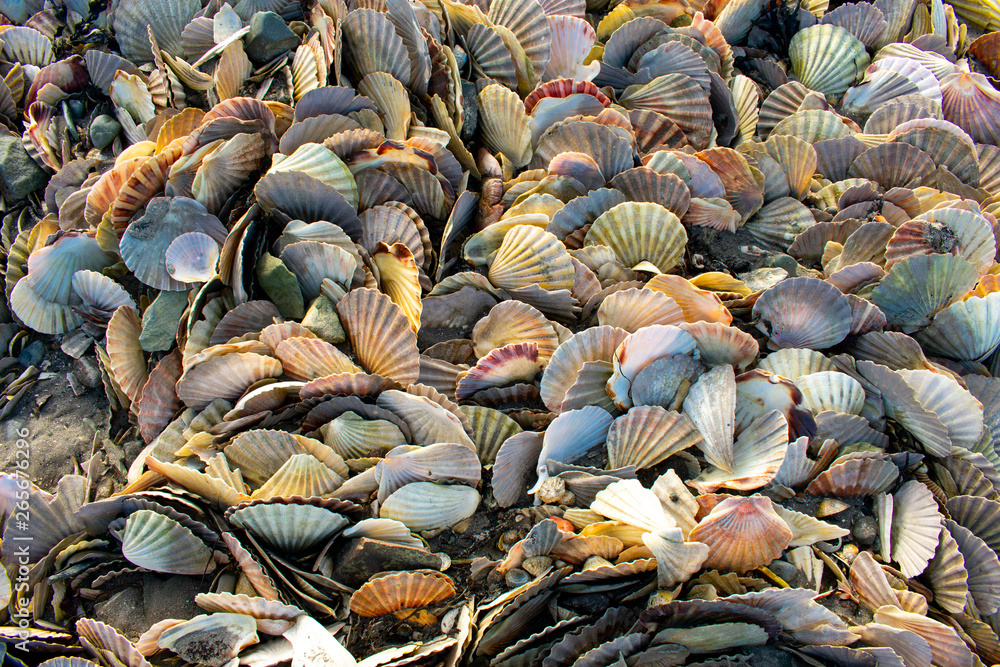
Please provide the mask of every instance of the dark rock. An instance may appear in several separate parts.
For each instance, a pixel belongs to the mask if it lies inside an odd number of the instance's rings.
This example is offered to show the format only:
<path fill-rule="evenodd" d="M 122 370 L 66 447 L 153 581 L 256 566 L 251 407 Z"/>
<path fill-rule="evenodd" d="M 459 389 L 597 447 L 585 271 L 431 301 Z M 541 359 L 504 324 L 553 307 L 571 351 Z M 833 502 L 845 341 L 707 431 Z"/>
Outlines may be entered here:
<path fill-rule="evenodd" d="M 764 262 L 764 267 L 772 267 L 781 268 L 787 271 L 789 277 L 796 277 L 800 268 L 795 259 L 786 254 L 781 253 L 777 253 L 767 257 Z"/>
<path fill-rule="evenodd" d="M 101 385 L 101 378 L 100 371 L 91 358 L 83 357 L 74 361 L 72 374 L 83 385 L 90 388 L 95 388 Z"/>
<path fill-rule="evenodd" d="M 0 135 L 0 190 L 9 203 L 13 203 L 24 198 L 29 194 L 45 186 L 48 180 L 48 176 L 28 154 L 21 143 L 21 138 L 7 135 Z"/>
<path fill-rule="evenodd" d="M 852 537 L 861 545 L 867 546 L 873 543 L 877 535 L 877 524 L 874 518 L 869 516 L 860 516 L 854 523 L 852 527 Z"/>
<path fill-rule="evenodd" d="M 97 149 L 101 150 L 110 145 L 121 130 L 121 125 L 113 117 L 106 115 L 98 115 L 91 123 L 89 130 L 89 134 L 92 145 Z"/>
<path fill-rule="evenodd" d="M 301 41 L 278 14 L 271 12 L 257 12 L 251 19 L 249 30 L 246 41 L 246 53 L 253 64 L 259 66 L 269 62 L 286 51 L 297 48 Z"/>
<path fill-rule="evenodd" d="M 22 366 L 26 368 L 30 366 L 38 366 L 45 354 L 45 345 L 40 341 L 35 341 L 23 349 L 18 356 L 18 363 Z"/>
<path fill-rule="evenodd" d="M 441 559 L 436 555 L 419 549 L 366 538 L 361 538 L 351 542 L 340 556 L 333 573 L 333 579 L 353 588 L 361 587 L 373 574 L 386 571 L 425 569 L 441 569 Z"/>

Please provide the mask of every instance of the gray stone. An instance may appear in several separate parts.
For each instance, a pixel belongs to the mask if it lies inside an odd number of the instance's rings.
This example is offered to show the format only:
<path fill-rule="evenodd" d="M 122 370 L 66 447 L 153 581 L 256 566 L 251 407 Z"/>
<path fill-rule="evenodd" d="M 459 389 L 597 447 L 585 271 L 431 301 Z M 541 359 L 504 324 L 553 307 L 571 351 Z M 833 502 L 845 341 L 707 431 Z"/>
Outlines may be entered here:
<path fill-rule="evenodd" d="M 48 180 L 48 176 L 28 154 L 22 145 L 20 136 L 0 135 L 0 190 L 10 204 L 25 198 L 29 194 L 45 186 Z"/>
<path fill-rule="evenodd" d="M 246 41 L 246 54 L 253 63 L 258 66 L 265 64 L 287 51 L 298 47 L 301 41 L 280 16 L 273 12 L 257 12 L 251 19 L 249 30 Z"/>
<path fill-rule="evenodd" d="M 173 346 L 180 318 L 187 305 L 187 291 L 162 291 L 143 314 L 142 323 L 142 330 L 139 340 L 143 350 L 148 352 L 167 351 Z"/>
<path fill-rule="evenodd" d="M 121 130 L 121 126 L 117 120 L 108 115 L 98 115 L 91 123 L 89 130 L 89 134 L 92 145 L 99 150 L 102 150 L 112 142 Z"/>
<path fill-rule="evenodd" d="M 323 340 L 331 344 L 336 345 L 346 341 L 346 334 L 341 324 L 335 305 L 326 296 L 320 295 L 311 304 L 302 321 L 303 326 L 307 327 Z"/>
<path fill-rule="evenodd" d="M 764 267 L 774 267 L 781 268 L 788 272 L 788 277 L 796 277 L 800 267 L 794 258 L 786 254 L 781 253 L 777 253 L 767 257 L 764 262 Z"/>
<path fill-rule="evenodd" d="M 73 377 L 86 387 L 95 388 L 101 385 L 101 378 L 100 371 L 94 362 L 89 357 L 84 357 L 79 359 L 74 360 L 72 373 Z"/>
<path fill-rule="evenodd" d="M 282 317 L 298 320 L 305 316 L 305 307 L 298 280 L 294 274 L 277 258 L 265 252 L 259 258 L 255 269 L 259 283 L 269 298 L 277 307 Z"/>

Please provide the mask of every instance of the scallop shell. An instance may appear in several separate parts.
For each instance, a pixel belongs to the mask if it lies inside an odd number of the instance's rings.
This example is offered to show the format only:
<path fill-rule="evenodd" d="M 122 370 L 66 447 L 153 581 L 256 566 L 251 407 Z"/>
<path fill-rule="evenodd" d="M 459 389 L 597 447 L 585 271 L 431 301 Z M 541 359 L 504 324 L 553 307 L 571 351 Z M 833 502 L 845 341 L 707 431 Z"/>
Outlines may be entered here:
<path fill-rule="evenodd" d="M 256 631 L 257 625 L 253 617 L 244 614 L 224 613 L 201 615 L 165 629 L 156 641 L 156 647 L 164 649 L 169 649 L 186 661 L 201 661 L 207 664 L 224 664 L 238 655 L 241 650 L 259 641 Z"/>
<path fill-rule="evenodd" d="M 176 384 L 177 393 L 184 404 L 195 409 L 203 409 L 218 397 L 231 401 L 236 400 L 254 383 L 264 378 L 281 376 L 282 370 L 281 363 L 276 359 L 254 353 L 234 353 L 210 358 L 203 362 L 186 369 Z"/>
<path fill-rule="evenodd" d="M 341 193 L 351 206 L 356 208 L 358 204 L 358 191 L 354 177 L 339 157 L 323 145 L 314 143 L 307 143 L 298 147 L 292 154 L 285 156 L 275 155 L 268 173 L 274 173 L 292 171 L 306 174 L 334 188 Z"/>
<path fill-rule="evenodd" d="M 892 528 L 891 533 L 893 559 L 899 563 L 901 571 L 908 577 L 914 577 L 923 572 L 936 550 L 940 535 L 942 518 L 937 509 L 937 505 L 932 494 L 921 482 L 915 480 L 906 483 L 894 494 Z"/>
<path fill-rule="evenodd" d="M 649 83 L 639 84 L 627 87 L 618 101 L 626 109 L 646 109 L 662 114 L 676 124 L 693 143 L 704 146 L 712 127 L 712 108 L 706 91 L 691 77 L 676 72 L 654 77 Z"/>
<path fill-rule="evenodd" d="M 591 510 L 611 519 L 658 534 L 674 527 L 674 520 L 665 514 L 656 495 L 650 490 L 643 487 L 639 481 L 634 479 L 615 482 L 599 492 L 591 505 Z"/>
<path fill-rule="evenodd" d="M 979 538 L 986 542 L 989 547 L 995 551 L 1000 543 L 1000 531 L 995 522 L 997 517 L 1000 513 L 1000 503 L 976 496 L 958 496 L 948 499 L 946 506 L 952 520 L 970 531 Z"/>
<path fill-rule="evenodd" d="M 387 497 L 403 486 L 412 482 L 435 482 L 462 483 L 474 486 L 478 484 L 481 474 L 481 466 L 476 453 L 463 444 L 437 443 L 423 447 L 415 448 L 400 447 L 388 452 L 375 469 L 375 476 L 379 484 L 378 500 L 383 503 Z"/>
<path fill-rule="evenodd" d="M 107 352 L 111 361 L 110 366 L 116 382 L 131 401 L 137 400 L 148 377 L 146 362 L 139 340 L 142 329 L 139 317 L 134 308 L 128 305 L 124 305 L 117 308 L 108 324 L 107 337 Z"/>
<path fill-rule="evenodd" d="M 643 263 L 651 264 L 660 272 L 667 272 L 681 261 L 687 240 L 687 235 L 677 217 L 667 209 L 655 203 L 627 202 L 614 207 L 597 218 L 591 227 L 585 239 L 585 245 L 604 245 L 612 248 L 620 261 L 628 267 L 635 267 Z"/>
<path fill-rule="evenodd" d="M 759 347 L 755 339 L 739 329 L 716 322 L 702 322 L 688 323 L 684 322 L 677 326 L 690 334 L 696 341 L 702 363 L 711 366 L 730 365 L 742 371 L 757 358 Z"/>
<path fill-rule="evenodd" d="M 473 328 L 471 337 L 476 356 L 484 357 L 494 350 L 518 342 L 536 343 L 540 362 L 547 363 L 559 345 L 559 338 L 554 328 L 541 312 L 529 305 L 519 301 L 503 301 L 491 309 L 488 315 L 477 322 Z"/>
<path fill-rule="evenodd" d="M 150 510 L 139 510 L 128 516 L 122 536 L 122 553 L 129 562 L 152 571 L 173 574 L 202 575 L 215 569 L 211 549 L 191 531 L 173 519 Z"/>
<path fill-rule="evenodd" d="M 817 165 L 817 152 L 812 145 L 793 136 L 787 135 L 778 135 L 764 142 L 765 148 L 770 156 L 779 162 L 788 179 L 791 196 L 800 200 L 808 190 Z"/>
<path fill-rule="evenodd" d="M 702 438 L 688 417 L 656 406 L 638 406 L 613 422 L 607 436 L 608 464 L 612 469 L 633 465 L 638 469 L 649 468 L 678 452 L 698 443 Z"/>
<path fill-rule="evenodd" d="M 376 617 L 403 610 L 435 605 L 454 596 L 456 591 L 452 579 L 445 574 L 433 571 L 414 571 L 382 574 L 372 578 L 357 590 L 350 598 L 350 611 L 362 617 Z"/>
<path fill-rule="evenodd" d="M 732 447 L 732 462 L 728 467 L 711 469 L 704 471 L 688 484 L 703 493 L 710 493 L 722 488 L 738 490 L 750 490 L 762 487 L 773 479 L 783 462 L 788 446 L 788 423 L 779 411 L 775 410 L 754 421 L 740 433 Z"/>
<path fill-rule="evenodd" d="M 384 295 L 374 290 L 364 288 L 351 291 L 337 303 L 337 309 L 357 359 L 368 372 L 394 380 L 405 386 L 417 381 L 419 375 L 419 356 L 416 349 L 416 336 L 401 308 Z M 391 341 L 393 346 L 388 349 L 384 347 Z"/>
<path fill-rule="evenodd" d="M 950 519 L 944 522 L 947 529 L 944 533 L 949 533 L 953 537 L 962 556 L 967 573 L 967 587 L 980 613 L 987 614 L 994 613 L 1000 603 L 998 599 L 996 583 L 1000 572 L 1000 562 L 995 554 L 982 539 L 963 526 Z"/>
<path fill-rule="evenodd" d="M 567 152 L 583 153 L 593 159 L 605 180 L 609 181 L 618 174 L 633 166 L 632 152 L 630 141 L 609 126 L 587 121 L 575 121 L 560 125 L 540 139 L 528 168 L 546 168 L 557 155 Z"/>
<path fill-rule="evenodd" d="M 559 346 L 545 370 L 540 386 L 542 400 L 550 410 L 560 411 L 568 390 L 576 381 L 584 364 L 593 361 L 611 361 L 618 346 L 629 334 L 625 330 L 609 326 L 591 327 L 577 334 Z"/>
<path fill-rule="evenodd" d="M 976 361 L 981 360 L 991 354 L 1000 343 L 1000 293 L 992 293 L 982 297 L 973 297 L 966 300 L 957 302 L 938 312 L 928 327 L 917 333 L 917 337 L 928 352 L 959 360 Z"/>
<path fill-rule="evenodd" d="M 641 329 L 625 338 L 615 351 L 612 359 L 614 371 L 606 386 L 608 394 L 619 409 L 625 410 L 633 404 L 630 395 L 631 385 L 641 370 L 655 360 L 673 355 L 688 355 L 696 352 L 696 344 L 691 336 L 678 328 L 670 325 L 653 325 Z"/>
<path fill-rule="evenodd" d="M 803 406 L 808 408 L 815 413 L 830 410 L 837 412 L 857 415 L 861 413 L 865 400 L 865 394 L 864 390 L 859 382 L 847 374 L 833 371 L 822 371 L 803 375 L 795 379 L 795 383 L 803 395 Z"/>
<path fill-rule="evenodd" d="M 761 359 L 758 368 L 789 379 L 795 380 L 800 377 L 814 373 L 835 370 L 835 365 L 826 356 L 819 352 L 804 348 L 783 348 L 772 353 Z"/>
<path fill-rule="evenodd" d="M 729 148 L 719 147 L 696 153 L 695 157 L 708 165 L 720 178 L 725 190 L 725 198 L 741 216 L 744 222 L 760 209 L 764 202 L 763 196 L 764 178 L 761 172 L 749 164 L 745 156 Z"/>
<path fill-rule="evenodd" d="M 1000 103 L 1000 97 L 983 74 L 956 72 L 941 79 L 942 105 L 945 118 L 965 130 L 976 142 L 996 145 L 1000 137 L 1000 127 L 993 118 Z"/>
<path fill-rule="evenodd" d="M 462 400 L 483 389 L 496 386 L 502 386 L 519 380 L 530 381 L 543 369 L 544 365 L 539 359 L 537 343 L 528 342 L 524 343 L 512 343 L 502 348 L 495 349 L 480 359 L 476 366 L 463 374 L 459 379 L 455 394 L 458 400 Z"/>
<path fill-rule="evenodd" d="M 681 529 L 674 528 L 658 533 L 643 533 L 643 542 L 652 553 L 657 562 L 658 586 L 662 589 L 668 589 L 686 581 L 702 568 L 709 555 L 709 548 L 706 544 L 684 541 Z"/>
<path fill-rule="evenodd" d="M 872 496 L 884 491 L 895 481 L 899 474 L 895 464 L 882 455 L 869 454 L 850 458 L 842 457 L 813 480 L 804 492 L 809 495 L 844 498 Z"/>
<path fill-rule="evenodd" d="M 731 471 L 733 464 L 733 444 L 735 436 L 736 385 L 735 374 L 731 366 L 717 366 L 706 373 L 692 386 L 684 400 L 684 411 L 692 420 L 703 437 L 703 441 L 699 445 L 705 455 L 707 461 L 717 468 Z"/>
<path fill-rule="evenodd" d="M 733 319 L 732 314 L 722 304 L 720 297 L 715 293 L 696 288 L 692 283 L 678 276 L 666 274 L 662 274 L 653 277 L 645 284 L 646 288 L 665 293 L 675 301 L 681 308 L 685 315 L 685 320 L 690 323 L 702 321 L 709 322 L 717 322 L 727 325 L 731 324 Z"/>
<path fill-rule="evenodd" d="M 286 221 L 299 220 L 306 222 L 326 221 L 337 225 L 352 238 L 360 238 L 361 227 L 357 214 L 344 197 L 336 189 L 303 173 L 279 171 L 267 174 L 258 181 L 253 190 L 262 209 Z"/>
<path fill-rule="evenodd" d="M 296 618 L 305 612 L 297 607 L 272 600 L 240 594 L 224 593 L 198 593 L 195 597 L 195 603 L 205 611 L 247 615 L 255 619 L 258 631 L 266 634 L 277 635 L 289 629 Z"/>
<path fill-rule="evenodd" d="M 852 134 L 850 122 L 835 113 L 822 109 L 809 109 L 798 111 L 777 123 L 769 135 L 792 135 L 813 144 L 823 140 L 843 138 Z"/>
<path fill-rule="evenodd" d="M 933 171 L 935 167 L 933 160 L 926 153 L 915 147 L 905 143 L 886 143 L 869 149 L 857 157 L 848 171 L 849 176 L 869 179 L 888 189 L 894 187 L 908 187 L 921 184 Z"/>
<path fill-rule="evenodd" d="M 265 500 L 283 497 L 303 496 L 308 498 L 315 497 L 328 497 L 346 480 L 311 454 L 295 454 L 288 459 L 275 474 L 264 483 L 258 490 L 250 495 L 253 500 Z"/>
<path fill-rule="evenodd" d="M 789 56 L 793 71 L 798 79 L 807 87 L 827 95 L 841 95 L 860 76 L 870 61 L 864 45 L 846 29 L 838 25 L 824 25 L 812 26 L 798 31 L 789 44 Z"/>
<path fill-rule="evenodd" d="M 904 331 L 913 331 L 928 325 L 935 314 L 955 301 L 957 295 L 964 294 L 973 288 L 977 280 L 975 266 L 964 258 L 940 254 L 908 257 L 896 263 L 881 282 L 874 289 L 871 299 L 885 314 L 889 324 L 898 326 Z"/>
<path fill-rule="evenodd" d="M 517 288 L 537 284 L 543 289 L 550 290 L 570 289 L 573 285 L 574 270 L 571 259 L 564 247 L 555 236 L 536 227 L 528 225 L 518 225 L 508 231 L 490 266 L 488 275 L 491 283 L 497 287 L 505 289 Z"/>
<path fill-rule="evenodd" d="M 691 531 L 689 541 L 705 543 L 709 548 L 709 555 L 703 567 L 728 571 L 745 572 L 767 564 L 779 556 L 788 545 L 793 534 L 786 524 L 774 511 L 770 499 L 757 495 L 747 497 L 726 497 L 711 510 Z"/>
<path fill-rule="evenodd" d="M 219 243 L 209 235 L 199 232 L 189 232 L 180 235 L 174 239 L 166 249 L 165 259 L 166 271 L 171 278 L 182 283 L 194 283 L 205 282 L 215 275 L 220 249 Z"/>
<path fill-rule="evenodd" d="M 753 316 L 761 319 L 756 327 L 769 336 L 770 342 L 775 348 L 790 347 L 825 348 L 839 343 L 849 332 L 851 320 L 850 306 L 843 294 L 830 284 L 813 278 L 790 278 L 764 292 L 754 305 Z M 815 311 L 822 311 L 822 317 L 815 316 Z"/>
<path fill-rule="evenodd" d="M 906 612 L 891 606 L 884 606 L 875 611 L 874 618 L 876 623 L 912 632 L 923 638 L 931 648 L 934 663 L 942 665 L 973 665 L 973 655 L 954 629 L 930 618 L 910 612 Z"/>
<path fill-rule="evenodd" d="M 76 623 L 74 627 L 81 640 L 81 643 L 93 657 L 103 661 L 107 655 L 113 656 L 118 664 L 124 664 L 130 667 L 147 667 L 151 665 L 129 640 L 113 627 L 96 620 L 81 617 Z"/>
<path fill-rule="evenodd" d="M 402 522 L 412 531 L 423 531 L 450 527 L 472 516 L 479 504 L 480 496 L 476 490 L 464 485 L 443 485 L 430 482 L 415 482 L 403 486 L 387 498 L 380 508 L 379 517 L 395 519 Z"/>
<path fill-rule="evenodd" d="M 660 204 L 679 217 L 683 217 L 688 210 L 690 199 L 690 191 L 684 180 L 675 174 L 661 174 L 645 167 L 638 167 L 621 172 L 611 180 L 610 185 L 626 194 L 630 201 L 651 202 Z"/>
<path fill-rule="evenodd" d="M 966 448 L 972 447 L 979 441 L 983 431 L 983 416 L 982 405 L 952 377 L 923 369 L 919 370 L 901 369 L 899 373 L 913 390 L 917 401 L 923 409 L 931 411 L 947 428 L 949 437 L 955 445 Z"/>
<path fill-rule="evenodd" d="M 282 551 L 290 553 L 299 553 L 313 549 L 338 532 L 349 522 L 347 518 L 321 506 L 305 503 L 289 502 L 287 498 L 263 501 L 256 501 L 236 507 L 228 514 L 227 519 L 236 526 L 247 530 Z"/>

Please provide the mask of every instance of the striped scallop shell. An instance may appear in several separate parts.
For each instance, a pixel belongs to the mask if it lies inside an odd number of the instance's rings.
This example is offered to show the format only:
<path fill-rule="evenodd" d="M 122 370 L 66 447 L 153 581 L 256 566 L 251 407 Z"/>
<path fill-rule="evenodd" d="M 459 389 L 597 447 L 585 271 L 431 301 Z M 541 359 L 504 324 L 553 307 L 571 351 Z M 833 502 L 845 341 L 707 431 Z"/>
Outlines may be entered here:
<path fill-rule="evenodd" d="M 689 541 L 705 543 L 709 548 L 709 555 L 703 567 L 728 571 L 745 572 L 769 563 L 780 555 L 792 539 L 792 532 L 772 507 L 770 499 L 756 495 L 749 497 L 725 497 L 694 527 L 689 536 Z"/>
<path fill-rule="evenodd" d="M 677 216 L 657 203 L 626 202 L 611 209 L 596 219 L 585 238 L 585 245 L 604 245 L 612 248 L 620 261 L 627 267 L 636 267 L 643 263 L 650 264 L 662 273 L 667 272 L 681 261 L 687 241 L 687 235 Z"/>
<path fill-rule="evenodd" d="M 689 417 L 655 406 L 637 406 L 613 422 L 609 431 L 606 443 L 610 468 L 618 468 L 633 465 L 638 469 L 649 468 L 678 452 L 698 443 L 702 439 Z"/>
<path fill-rule="evenodd" d="M 760 361 L 758 368 L 789 379 L 793 380 L 806 375 L 826 371 L 831 371 L 835 369 L 834 363 L 821 353 L 807 348 L 784 348 L 769 354 Z"/>
<path fill-rule="evenodd" d="M 730 365 L 742 371 L 757 358 L 759 347 L 755 339 L 748 334 L 736 328 L 717 322 L 684 322 L 677 326 L 694 338 L 699 352 L 701 362 L 709 366 Z"/>
<path fill-rule="evenodd" d="M 128 516 L 122 536 L 122 553 L 129 562 L 155 572 L 174 574 L 202 575 L 215 569 L 211 549 L 190 530 L 171 518 L 151 510 L 139 510 Z"/>
<path fill-rule="evenodd" d="M 571 259 L 563 244 L 552 234 L 531 225 L 518 225 L 508 231 L 489 268 L 488 276 L 491 283 L 497 287 L 507 289 L 525 287 L 537 283 L 542 289 L 551 290 L 569 289 L 573 286 L 574 270 Z"/>
<path fill-rule="evenodd" d="M 406 609 L 411 609 L 438 604 L 454 596 L 456 592 L 454 584 L 449 576 L 443 573 L 429 570 L 425 571 L 394 572 L 377 575 L 364 584 L 351 596 L 349 604 L 351 612 L 363 617 L 376 617 Z"/>
<path fill-rule="evenodd" d="M 379 484 L 378 499 L 381 503 L 398 489 L 412 482 L 441 482 L 466 484 L 475 487 L 481 478 L 481 465 L 475 452 L 464 444 L 435 443 L 424 447 L 398 447 L 386 453 L 385 457 L 375 466 L 375 477 Z"/>
<path fill-rule="evenodd" d="M 754 304 L 753 315 L 760 320 L 756 327 L 769 336 L 770 343 L 774 348 L 795 347 L 822 349 L 833 346 L 843 340 L 850 330 L 851 318 L 850 306 L 845 296 L 829 283 L 813 278 L 790 278 L 765 291 Z"/>
<path fill-rule="evenodd" d="M 137 400 L 148 377 L 147 365 L 140 342 L 142 330 L 141 322 L 135 309 L 127 304 L 116 309 L 108 324 L 107 333 L 107 350 L 110 361 L 110 365 L 115 381 L 132 402 Z"/>
<path fill-rule="evenodd" d="M 817 414 L 822 411 L 831 410 L 836 412 L 859 415 L 864 407 L 865 393 L 860 383 L 852 377 L 844 373 L 833 371 L 820 371 L 795 378 L 795 384 L 802 393 L 803 397 L 802 405 Z"/>
<path fill-rule="evenodd" d="M 184 404 L 195 409 L 203 409 L 217 398 L 233 401 L 237 399 L 252 385 L 261 379 L 280 376 L 282 372 L 281 363 L 276 359 L 254 353 L 233 353 L 211 358 L 187 369 L 177 382 L 177 393 Z"/>
<path fill-rule="evenodd" d="M 560 412 L 568 390 L 576 381 L 584 364 L 593 361 L 611 362 L 618 345 L 630 334 L 625 330 L 609 326 L 599 326 L 584 330 L 563 343 L 557 349 L 545 370 L 540 386 L 542 400 L 550 410 Z"/>
<path fill-rule="evenodd" d="M 1000 293 L 995 292 L 982 297 L 972 297 L 963 301 L 959 301 L 938 312 L 929 326 L 915 335 L 928 352 L 959 360 L 978 361 L 991 354 L 1000 343 Z"/>
<path fill-rule="evenodd" d="M 470 517 L 476 510 L 480 501 L 480 495 L 475 489 L 464 485 L 443 485 L 430 482 L 415 482 L 403 486 L 392 494 L 382 503 L 379 512 L 380 518 L 391 518 L 402 522 L 412 531 L 431 530 L 450 527 Z"/>
<path fill-rule="evenodd" d="M 804 492 L 811 495 L 841 498 L 872 496 L 885 491 L 898 477 L 898 470 L 891 460 L 882 455 L 871 454 L 849 457 L 842 457 L 813 480 Z"/>
<path fill-rule="evenodd" d="M 239 527 L 247 530 L 283 552 L 296 553 L 312 550 L 341 530 L 348 522 L 347 518 L 324 507 L 303 502 L 291 502 L 281 499 L 257 501 L 237 507 L 227 515 L 227 520 Z"/>
<path fill-rule="evenodd" d="M 337 303 L 337 310 L 355 355 L 359 362 L 368 372 L 394 380 L 405 386 L 417 381 L 419 374 L 419 355 L 416 348 L 416 335 L 401 308 L 385 295 L 367 287 L 351 291 Z"/>
<path fill-rule="evenodd" d="M 860 76 L 870 61 L 864 45 L 845 28 L 834 25 L 815 25 L 799 31 L 792 39 L 789 45 L 789 56 L 793 71 L 799 80 L 808 88 L 830 95 L 841 95 Z"/>

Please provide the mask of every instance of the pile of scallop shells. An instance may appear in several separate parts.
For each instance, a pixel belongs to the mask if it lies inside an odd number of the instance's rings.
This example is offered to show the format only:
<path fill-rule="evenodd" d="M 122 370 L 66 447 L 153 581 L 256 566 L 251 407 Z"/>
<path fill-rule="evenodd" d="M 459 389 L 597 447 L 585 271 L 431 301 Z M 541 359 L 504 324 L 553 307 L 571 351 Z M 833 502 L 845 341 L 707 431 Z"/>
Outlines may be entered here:
<path fill-rule="evenodd" d="M 2 532 L 0 663 L 61 667 L 405 665 L 543 666 L 802 665 L 970 667 L 1000 663 L 1000 266 L 1000 90 L 1000 9 L 995 2 L 923 0 L 827 3 L 535 0 L 240 0 L 233 5 L 214 0 L 3 0 L 0 39 L 5 320 L 95 354 L 115 421 L 145 445 L 113 494 L 71 474 L 52 493 L 0 477 Z M 159 619 L 139 636 L 127 636 L 94 613 L 99 602 L 152 576 L 189 578 L 200 615 Z M 15 196 L 6 160 L 22 151 L 45 173 L 45 188 Z"/>

